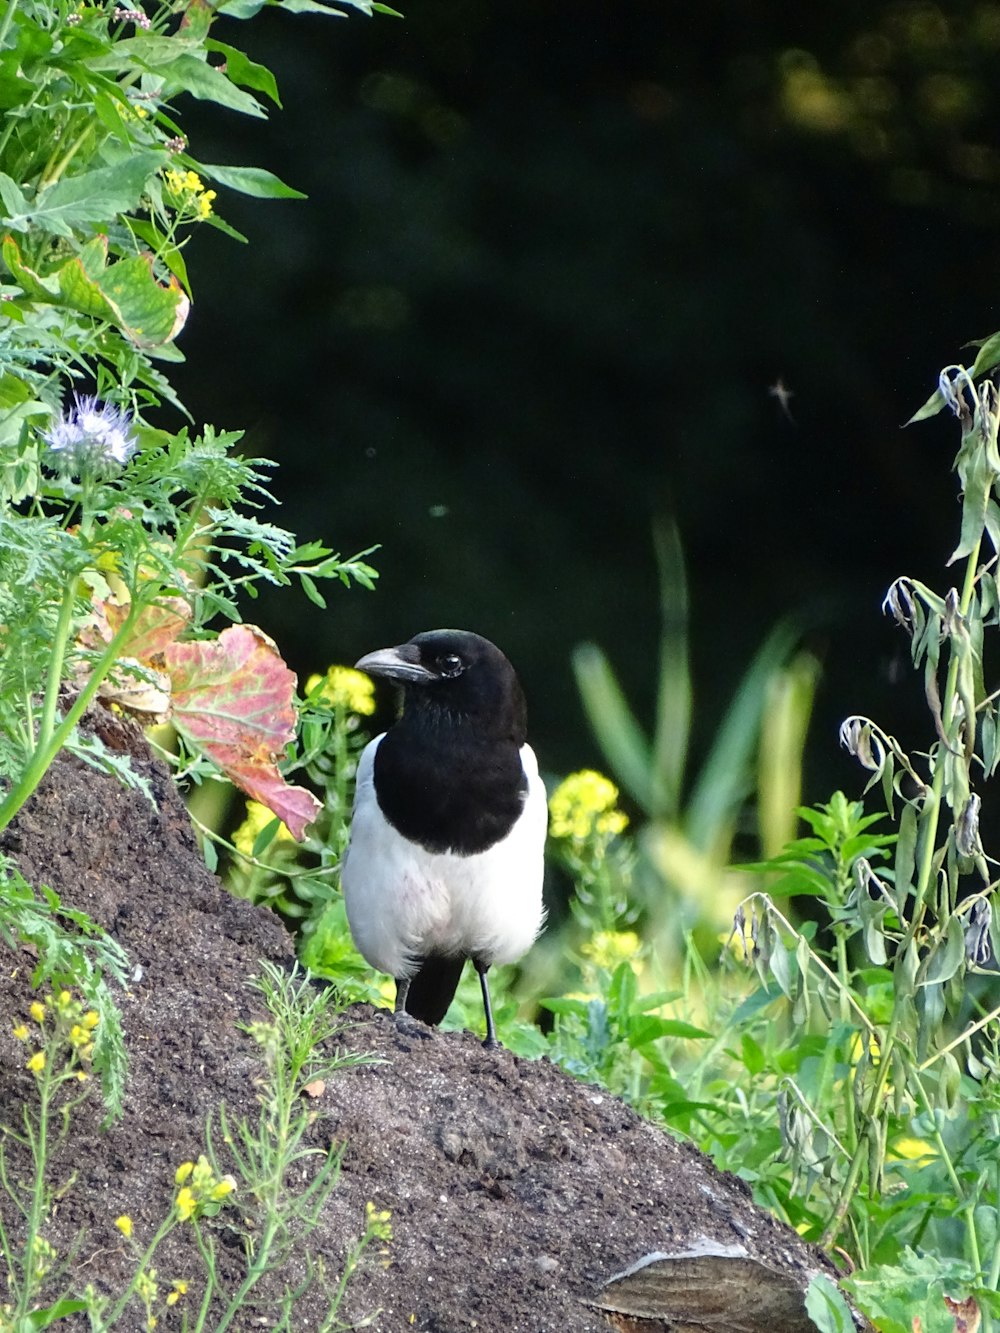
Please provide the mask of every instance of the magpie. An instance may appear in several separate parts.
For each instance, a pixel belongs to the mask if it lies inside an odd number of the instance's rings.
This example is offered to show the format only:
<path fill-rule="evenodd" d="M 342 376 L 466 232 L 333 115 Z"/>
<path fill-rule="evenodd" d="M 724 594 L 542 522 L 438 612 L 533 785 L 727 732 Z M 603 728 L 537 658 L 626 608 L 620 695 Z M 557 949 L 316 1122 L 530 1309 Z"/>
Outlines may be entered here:
<path fill-rule="evenodd" d="M 403 687 L 402 712 L 393 726 L 366 745 L 359 762 L 351 831 L 340 874 L 349 925 L 358 950 L 372 966 L 396 979 L 396 1020 L 406 1028 L 415 1018 L 431 1025 L 440 1022 L 453 999 L 465 961 L 471 959 L 479 975 L 487 1028 L 486 1047 L 498 1046 L 486 973 L 491 965 L 513 962 L 528 950 L 543 925 L 542 882 L 548 806 L 535 755 L 526 741 L 526 705 L 520 683 L 508 659 L 492 642 L 472 632 L 446 629 L 421 633 L 402 645 L 368 653 L 355 668 Z"/>

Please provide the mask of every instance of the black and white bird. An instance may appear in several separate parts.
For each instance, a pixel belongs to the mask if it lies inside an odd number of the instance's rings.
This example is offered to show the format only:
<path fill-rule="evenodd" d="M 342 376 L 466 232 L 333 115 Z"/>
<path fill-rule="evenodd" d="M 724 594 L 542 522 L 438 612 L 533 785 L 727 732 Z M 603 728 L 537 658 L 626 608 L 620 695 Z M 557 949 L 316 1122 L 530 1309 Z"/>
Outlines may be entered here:
<path fill-rule="evenodd" d="M 411 1017 L 432 1024 L 440 1022 L 452 1000 L 466 959 L 471 959 L 480 977 L 489 1047 L 497 1044 L 487 979 L 490 965 L 513 962 L 528 950 L 542 926 L 543 852 L 547 826 L 546 797 L 533 750 L 526 742 L 526 706 L 521 686 L 509 661 L 493 643 L 468 631 L 438 630 L 420 634 L 404 644 L 366 654 L 355 667 L 403 686 L 403 708 L 397 723 L 366 746 L 359 763 L 350 839 L 341 872 L 349 926 L 357 947 L 371 965 L 396 979 L 396 1016 L 405 1025 Z"/>

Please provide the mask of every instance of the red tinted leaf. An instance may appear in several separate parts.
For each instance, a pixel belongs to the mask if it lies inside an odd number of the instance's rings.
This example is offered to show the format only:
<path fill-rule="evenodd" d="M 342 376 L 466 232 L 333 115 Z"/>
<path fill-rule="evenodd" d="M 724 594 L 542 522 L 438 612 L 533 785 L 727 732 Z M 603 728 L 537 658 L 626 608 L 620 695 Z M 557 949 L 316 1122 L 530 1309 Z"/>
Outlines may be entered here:
<path fill-rule="evenodd" d="M 190 607 L 184 599 L 179 597 L 168 597 L 141 610 L 123 647 L 122 654 L 147 663 L 162 652 L 184 631 L 191 617 Z M 111 601 L 102 605 L 112 634 L 116 633 L 127 616 L 128 608 Z"/>
<path fill-rule="evenodd" d="M 292 701 L 296 678 L 282 660 L 271 640 L 254 626 L 230 626 L 214 641 L 168 644 L 163 657 L 172 682 L 171 722 L 192 745 L 213 760 L 236 785 L 282 819 L 296 839 L 301 839 L 306 826 L 315 818 L 321 804 L 305 789 L 287 785 L 277 769 L 277 761 L 294 734 L 295 716 Z"/>

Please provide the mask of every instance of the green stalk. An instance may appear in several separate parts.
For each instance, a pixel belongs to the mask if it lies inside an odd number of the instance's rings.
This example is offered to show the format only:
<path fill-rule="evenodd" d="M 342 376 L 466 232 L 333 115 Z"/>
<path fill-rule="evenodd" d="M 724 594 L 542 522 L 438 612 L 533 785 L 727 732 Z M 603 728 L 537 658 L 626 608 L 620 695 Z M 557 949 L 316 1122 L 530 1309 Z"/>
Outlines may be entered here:
<path fill-rule="evenodd" d="M 76 579 L 72 578 L 64 593 L 58 614 L 47 675 L 42 711 L 36 742 L 36 751 L 47 746 L 55 730 L 58 699 L 76 599 Z"/>
<path fill-rule="evenodd" d="M 855 1190 L 867 1150 L 871 1122 L 875 1119 L 887 1078 L 901 1011 L 896 1004 L 881 1046 L 879 1072 L 867 1104 L 862 1128 L 849 1170 L 819 1244 L 824 1248 L 832 1246 L 841 1228 Z M 944 759 L 940 757 L 935 766 L 931 790 L 925 797 L 920 818 L 924 832 L 916 887 L 914 912 L 899 950 L 900 955 L 910 945 L 923 921 L 935 854 L 944 776 Z M 980 535 L 968 557 L 959 609 L 963 617 L 967 615 L 974 590 L 982 539 Z M 958 673 L 958 656 L 951 652 L 943 704 L 943 730 L 947 737 Z M 974 725 L 974 719 L 967 719 L 967 725 Z"/>
<path fill-rule="evenodd" d="M 2 21 L 0 21 L 0 50 L 6 45 L 6 41 L 13 18 L 15 12 L 18 6 L 19 0 L 7 0 L 7 6 Z"/>
<path fill-rule="evenodd" d="M 39 1090 L 39 1124 L 35 1133 L 29 1127 L 28 1132 L 31 1141 L 32 1159 L 35 1166 L 35 1178 L 32 1182 L 31 1197 L 24 1237 L 24 1266 L 23 1279 L 15 1313 L 15 1325 L 20 1327 L 20 1321 L 26 1318 L 35 1296 L 35 1275 L 32 1264 L 32 1257 L 35 1252 L 35 1238 L 40 1231 L 45 1219 L 45 1168 L 48 1156 L 48 1123 L 49 1105 L 52 1095 L 52 1071 L 46 1057 L 44 1074 Z M 29 1115 L 25 1108 L 25 1121 Z"/>
<path fill-rule="evenodd" d="M 146 1270 L 156 1250 L 164 1238 L 176 1225 L 175 1209 L 172 1207 L 167 1217 L 162 1223 L 146 1248 L 135 1270 L 131 1281 L 125 1291 L 112 1308 L 111 1312 L 103 1319 L 101 1326 L 104 1330 L 112 1328 L 121 1316 L 141 1277 Z"/>
<path fill-rule="evenodd" d="M 7 827 L 25 803 L 35 791 L 51 764 L 91 702 L 112 668 L 141 608 L 139 603 L 133 601 L 124 621 L 96 663 L 89 679 L 59 725 L 44 736 L 40 734 L 31 758 L 23 773 L 0 805 L 0 831 Z M 46 709 L 51 705 L 54 714 L 58 688 L 51 692 L 47 686 Z"/>
<path fill-rule="evenodd" d="M 989 1272 L 986 1284 L 991 1290 L 997 1290 L 1000 1285 L 1000 1235 L 996 1236 Z M 995 1165 L 994 1188 L 995 1196 L 1000 1199 L 1000 1160 Z M 995 1115 L 991 1117 L 994 1137 L 1000 1136 L 1000 1118 Z"/>

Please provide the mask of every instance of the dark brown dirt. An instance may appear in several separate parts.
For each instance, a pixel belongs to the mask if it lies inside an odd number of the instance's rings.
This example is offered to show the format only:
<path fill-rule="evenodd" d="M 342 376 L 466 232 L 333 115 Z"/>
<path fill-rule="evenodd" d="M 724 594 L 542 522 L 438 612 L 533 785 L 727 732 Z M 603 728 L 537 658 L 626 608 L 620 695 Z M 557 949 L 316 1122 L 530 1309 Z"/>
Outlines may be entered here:
<path fill-rule="evenodd" d="M 371 1052 L 385 1062 L 338 1073 L 313 1105 L 312 1145 L 346 1142 L 342 1176 L 311 1242 L 335 1280 L 349 1242 L 362 1231 L 366 1200 L 391 1211 L 394 1234 L 386 1266 L 374 1254 L 351 1283 L 344 1317 L 357 1320 L 379 1309 L 371 1326 L 394 1333 L 412 1328 L 433 1333 L 597 1333 L 609 1325 L 585 1304 L 608 1278 L 652 1251 L 682 1252 L 712 1241 L 741 1251 L 804 1286 L 814 1271 L 830 1271 L 820 1255 L 753 1205 L 744 1186 L 595 1087 L 580 1084 L 549 1064 L 484 1050 L 470 1033 L 401 1037 L 388 1015 L 358 1006 L 346 1014 L 343 1047 Z M 112 1223 L 121 1212 L 133 1216 L 136 1238 L 148 1239 L 171 1205 L 175 1167 L 201 1151 L 206 1120 L 223 1100 L 231 1116 L 256 1114 L 257 1046 L 236 1025 L 265 1017 L 261 1000 L 246 984 L 264 959 L 291 963 L 291 943 L 275 916 L 229 897 L 202 863 L 181 803 L 164 769 L 140 751 L 134 763 L 151 780 L 159 807 L 71 759 L 62 759 L 0 843 L 32 883 L 46 884 L 106 927 L 143 973 L 121 1000 L 131 1065 L 124 1121 L 102 1132 L 102 1109 L 95 1093 L 77 1113 L 71 1140 L 56 1158 L 56 1185 L 74 1179 L 60 1199 L 49 1235 L 63 1253 L 82 1234 L 71 1271 L 72 1285 L 115 1289 L 128 1270 L 128 1249 Z M 6 1124 L 16 1126 L 32 1079 L 24 1070 L 25 1048 L 9 1034 L 30 1003 L 31 959 L 22 952 L 0 970 L 0 1012 L 10 1019 L 0 1037 L 0 1094 Z M 186 1226 L 174 1234 L 156 1263 L 162 1281 L 190 1279 L 187 1309 L 196 1310 L 199 1263 Z M 216 1221 L 223 1267 L 232 1281 L 239 1270 L 240 1236 L 233 1224 L 250 1210 L 236 1206 Z M 292 1327 L 305 1333 L 321 1326 L 319 1298 L 308 1293 L 297 1302 Z M 274 1308 L 265 1304 L 247 1310 L 234 1327 L 244 1331 L 274 1325 Z M 641 1328 L 743 1328 L 735 1313 L 731 1323 L 645 1322 L 617 1326 Z M 159 1329 L 181 1328 L 180 1305 L 163 1314 Z M 771 1333 L 810 1327 L 799 1319 L 770 1324 Z M 137 1306 L 121 1324 L 130 1333 L 145 1323 Z M 9 1200 L 0 1197 L 5 1224 L 14 1225 Z M 296 1280 L 305 1270 L 305 1250 L 297 1254 Z M 15 1173 L 24 1165 L 10 1143 Z"/>

